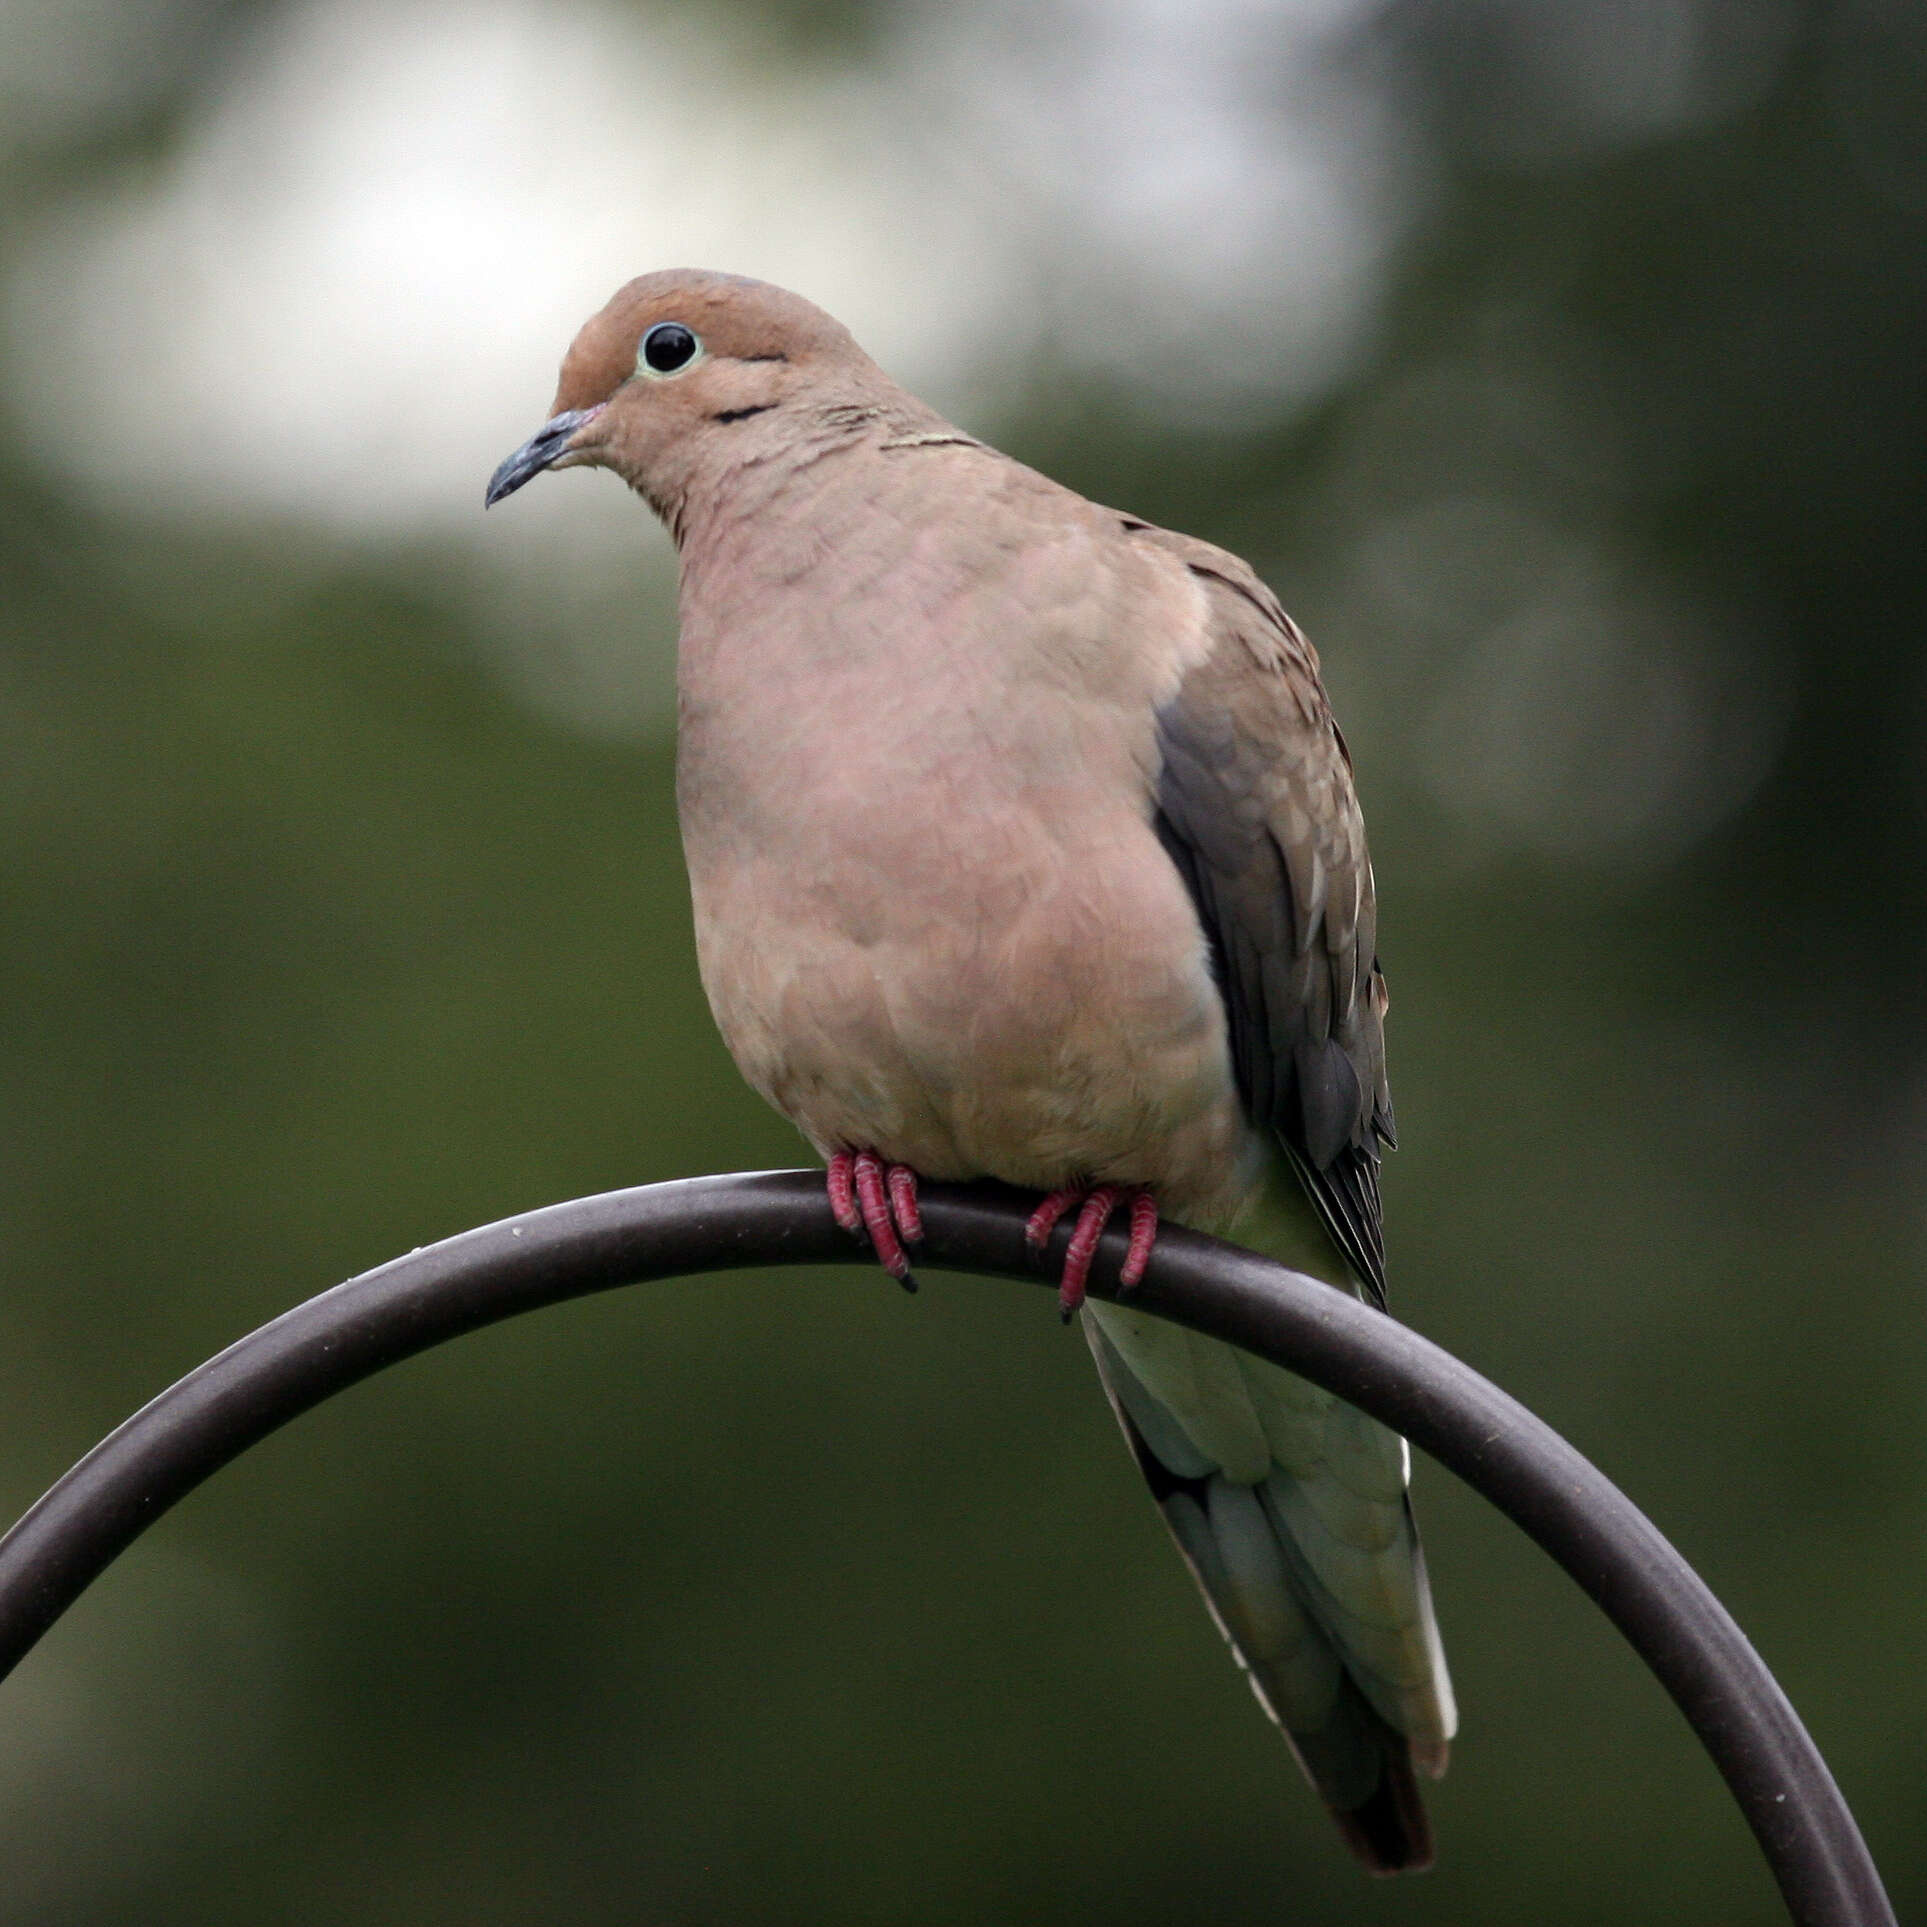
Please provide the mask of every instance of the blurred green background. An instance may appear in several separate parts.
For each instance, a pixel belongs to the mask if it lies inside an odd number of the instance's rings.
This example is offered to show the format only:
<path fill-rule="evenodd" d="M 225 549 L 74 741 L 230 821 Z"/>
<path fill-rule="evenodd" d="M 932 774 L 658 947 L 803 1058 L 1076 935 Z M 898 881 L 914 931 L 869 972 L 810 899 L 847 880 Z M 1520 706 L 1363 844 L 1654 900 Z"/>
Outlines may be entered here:
<path fill-rule="evenodd" d="M 1401 1145 L 1385 1180 L 1395 1308 L 1563 1428 L 1674 1536 L 1777 1669 L 1854 1803 L 1904 1918 L 1927 1907 L 1927 1322 L 1921 1306 L 1927 1165 L 1927 689 L 1921 652 L 1927 561 L 1927 31 L 1900 0 L 1497 0 L 595 5 L 592 0 L 5 0 L 0 54 L 0 1498 L 12 1514 L 139 1402 L 241 1332 L 343 1276 L 464 1226 L 601 1187 L 801 1159 L 725 1060 L 696 985 L 671 795 L 672 572 L 663 539 L 608 477 L 559 477 L 481 519 L 487 470 L 540 422 L 572 326 L 630 273 L 687 260 L 796 284 L 971 427 L 1085 491 L 1252 555 L 1322 647 L 1375 834 Z M 0 1917 L 9 1923 L 984 1921 L 1772 1922 L 1779 1905 L 1740 1821 L 1671 1705 L 1571 1584 L 1445 1474 L 1421 1468 L 1420 1501 L 1465 1720 L 1427 1879 L 1372 1885 L 1348 1863 L 1222 1654 L 1117 1439 L 1082 1350 L 1038 1291 L 935 1276 L 915 1301 L 854 1270 L 637 1289 L 466 1340 L 337 1399 L 220 1476 L 124 1559 L 0 1692 Z"/>

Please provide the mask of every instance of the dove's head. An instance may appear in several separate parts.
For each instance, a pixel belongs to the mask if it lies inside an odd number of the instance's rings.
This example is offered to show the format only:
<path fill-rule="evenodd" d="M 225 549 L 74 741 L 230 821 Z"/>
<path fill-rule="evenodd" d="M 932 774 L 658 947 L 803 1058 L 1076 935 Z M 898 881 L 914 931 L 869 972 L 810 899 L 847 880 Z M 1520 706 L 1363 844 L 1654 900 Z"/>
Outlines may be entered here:
<path fill-rule="evenodd" d="M 767 450 L 784 411 L 854 402 L 891 385 L 838 322 L 799 296 L 759 281 L 701 270 L 666 270 L 633 280 L 582 327 L 564 360 L 549 421 L 495 470 L 485 496 L 491 506 L 545 469 L 587 465 L 613 469 L 665 514 L 684 492 L 691 474 L 704 467 L 727 466 L 753 448 Z"/>

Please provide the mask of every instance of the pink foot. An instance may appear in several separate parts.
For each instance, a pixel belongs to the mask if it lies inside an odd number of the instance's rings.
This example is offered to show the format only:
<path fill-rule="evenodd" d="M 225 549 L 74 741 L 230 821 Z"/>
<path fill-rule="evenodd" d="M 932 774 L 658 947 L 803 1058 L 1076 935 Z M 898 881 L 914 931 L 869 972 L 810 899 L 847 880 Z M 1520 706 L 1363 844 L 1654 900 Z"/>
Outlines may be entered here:
<path fill-rule="evenodd" d="M 1159 1214 L 1150 1190 L 1109 1183 L 1095 1187 L 1069 1187 L 1048 1193 L 1027 1222 L 1026 1237 L 1033 1250 L 1044 1250 L 1057 1223 L 1073 1205 L 1080 1207 L 1060 1276 L 1059 1304 L 1061 1316 L 1067 1323 L 1086 1298 L 1090 1267 L 1100 1237 L 1113 1211 L 1128 1198 L 1130 1202 L 1130 1236 L 1126 1257 L 1119 1275 L 1120 1291 L 1131 1291 L 1142 1281 L 1155 1241 Z"/>
<path fill-rule="evenodd" d="M 830 1159 L 827 1180 L 829 1200 L 836 1222 L 851 1233 L 867 1236 L 882 1266 L 910 1292 L 917 1289 L 904 1245 L 921 1242 L 924 1232 L 917 1200 L 917 1177 L 907 1165 L 887 1163 L 873 1151 L 845 1151 L 836 1152 Z"/>

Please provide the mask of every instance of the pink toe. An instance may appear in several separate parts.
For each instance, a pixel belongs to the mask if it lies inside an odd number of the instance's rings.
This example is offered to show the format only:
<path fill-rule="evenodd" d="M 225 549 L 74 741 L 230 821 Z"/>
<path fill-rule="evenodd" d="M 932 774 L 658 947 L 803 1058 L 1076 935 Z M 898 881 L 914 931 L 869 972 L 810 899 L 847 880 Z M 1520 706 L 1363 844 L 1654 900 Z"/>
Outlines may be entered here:
<path fill-rule="evenodd" d="M 910 1266 L 892 1217 L 882 1162 L 873 1152 L 865 1151 L 857 1154 L 854 1161 L 854 1185 L 863 1225 L 868 1232 L 878 1260 L 891 1275 L 901 1281 L 908 1277 Z"/>
<path fill-rule="evenodd" d="M 1158 1210 L 1151 1192 L 1140 1190 L 1131 1199 L 1129 1247 L 1120 1274 L 1120 1290 L 1132 1290 L 1141 1283 L 1154 1248 L 1158 1225 Z"/>
<path fill-rule="evenodd" d="M 1033 1249 L 1041 1250 L 1047 1245 L 1053 1231 L 1065 1212 L 1084 1198 L 1085 1192 L 1076 1188 L 1054 1190 L 1047 1194 L 1029 1217 L 1026 1228 L 1026 1241 Z"/>
<path fill-rule="evenodd" d="M 887 1188 L 891 1211 L 899 1234 L 905 1243 L 913 1244 L 923 1241 L 924 1230 L 919 1209 L 916 1172 L 904 1164 L 890 1164 L 886 1174 Z"/>
<path fill-rule="evenodd" d="M 859 1234 L 863 1231 L 863 1221 L 856 1201 L 854 1181 L 854 1155 L 847 1151 L 839 1151 L 830 1158 L 827 1179 L 829 1201 L 835 1221 L 846 1231 Z"/>
<path fill-rule="evenodd" d="M 1082 1304 L 1086 1296 L 1091 1263 L 1105 1225 L 1122 1196 L 1121 1187 L 1105 1184 L 1092 1190 L 1084 1201 L 1066 1253 L 1059 1291 L 1060 1310 L 1067 1320 Z"/>

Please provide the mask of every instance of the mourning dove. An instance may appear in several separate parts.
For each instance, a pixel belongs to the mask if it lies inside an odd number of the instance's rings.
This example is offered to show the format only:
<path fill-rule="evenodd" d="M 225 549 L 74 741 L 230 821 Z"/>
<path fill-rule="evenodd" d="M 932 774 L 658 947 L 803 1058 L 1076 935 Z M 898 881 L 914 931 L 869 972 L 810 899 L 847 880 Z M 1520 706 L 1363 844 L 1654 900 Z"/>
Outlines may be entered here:
<path fill-rule="evenodd" d="M 1128 1308 L 1160 1217 L 1241 1238 L 1347 1292 L 1384 1303 L 1377 1147 L 1392 1141 L 1372 877 L 1350 764 L 1308 643 L 1250 567 L 1225 551 L 1094 504 L 988 447 L 897 386 L 829 315 L 783 289 L 716 273 L 671 270 L 633 280 L 582 328 L 564 362 L 550 420 L 489 481 L 490 505 L 548 468 L 611 468 L 663 518 L 680 557 L 678 796 L 702 980 L 724 1039 L 745 1076 L 827 1159 L 832 1206 L 900 1278 L 919 1233 L 916 1181 L 991 1177 L 1042 1192 L 1032 1241 L 1076 1211 L 1062 1284 L 1136 1458 L 1225 1638 L 1356 1854 L 1378 1872 L 1426 1866 L 1432 1843 L 1413 1773 L 1442 1773 L 1456 1716 L 1410 1504 L 1405 1443 L 1343 1402 L 1268 1363 Z M 1083 1300 L 1090 1259 L 1106 1216 L 1126 1207 L 1132 1233 L 1119 1304 Z"/>

